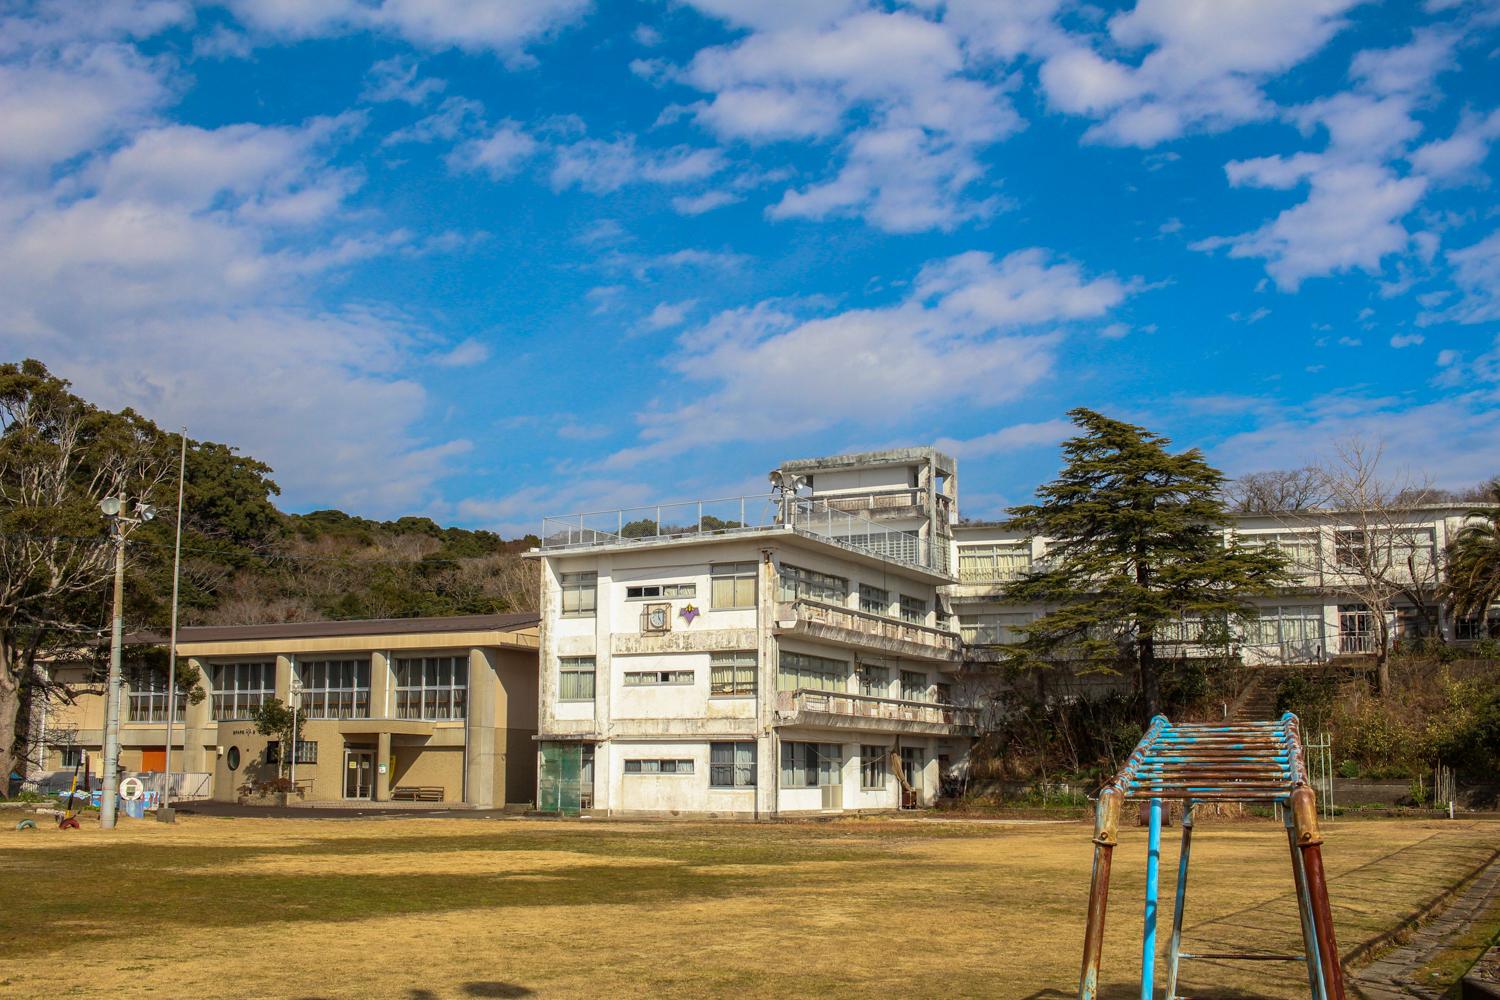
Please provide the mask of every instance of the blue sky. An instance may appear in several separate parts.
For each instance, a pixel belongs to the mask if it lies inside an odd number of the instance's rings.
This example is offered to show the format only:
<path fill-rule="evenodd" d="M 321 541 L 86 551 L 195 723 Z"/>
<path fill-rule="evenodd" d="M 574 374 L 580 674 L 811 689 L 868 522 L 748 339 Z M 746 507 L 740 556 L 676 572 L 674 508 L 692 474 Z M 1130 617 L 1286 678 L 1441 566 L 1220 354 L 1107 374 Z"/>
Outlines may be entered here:
<path fill-rule="evenodd" d="M 128 405 L 271 462 L 290 510 L 336 506 L 375 517 L 412 513 L 519 534 L 545 515 L 663 500 L 759 493 L 778 459 L 935 440 L 958 455 L 964 511 L 991 516 L 1053 474 L 1067 409 L 1087 404 L 1201 447 L 1230 473 L 1306 463 L 1352 435 L 1383 443 L 1386 463 L 1458 487 L 1500 472 L 1500 218 L 1494 183 L 1500 134 L 1500 3 L 1358 3 L 1351 0 L 1151 0 L 1116 6 L 1045 0 L 861 3 L 854 0 L 641 2 L 430 0 L 103 0 L 81 18 L 77 3 L 0 3 L 0 344 L 8 357 L 38 356 L 100 404 Z"/>

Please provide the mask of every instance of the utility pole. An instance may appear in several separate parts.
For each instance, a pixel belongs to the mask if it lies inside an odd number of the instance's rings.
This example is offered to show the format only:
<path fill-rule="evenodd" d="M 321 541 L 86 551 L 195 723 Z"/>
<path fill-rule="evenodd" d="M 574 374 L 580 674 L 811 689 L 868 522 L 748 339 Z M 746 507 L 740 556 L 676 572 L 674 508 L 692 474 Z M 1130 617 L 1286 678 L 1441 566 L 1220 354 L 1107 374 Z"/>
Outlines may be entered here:
<path fill-rule="evenodd" d="M 110 519 L 116 549 L 113 594 L 113 613 L 110 661 L 107 685 L 106 715 L 100 821 L 102 829 L 114 829 L 117 823 L 118 770 L 120 753 L 120 719 L 122 687 L 123 590 L 127 525 L 136 526 L 154 517 L 155 509 L 149 504 L 137 501 L 135 518 L 124 515 L 124 501 L 116 497 L 106 497 L 100 504 L 101 511 Z"/>
<path fill-rule="evenodd" d="M 177 641 L 182 529 L 184 498 L 186 445 L 186 427 L 180 430 L 181 443 L 174 552 L 174 570 L 169 644 L 168 685 L 168 704 L 165 749 L 165 779 L 162 798 L 157 811 L 158 820 L 162 822 L 174 822 L 175 815 L 171 808 L 172 758 L 172 747 L 177 685 Z"/>

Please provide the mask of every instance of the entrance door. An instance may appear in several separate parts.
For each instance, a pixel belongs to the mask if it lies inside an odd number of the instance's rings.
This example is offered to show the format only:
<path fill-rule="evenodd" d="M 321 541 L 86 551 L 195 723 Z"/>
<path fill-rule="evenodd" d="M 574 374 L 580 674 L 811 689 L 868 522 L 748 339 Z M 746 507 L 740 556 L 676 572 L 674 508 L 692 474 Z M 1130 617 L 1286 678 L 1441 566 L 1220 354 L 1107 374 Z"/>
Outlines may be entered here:
<path fill-rule="evenodd" d="M 371 799 L 373 790 L 374 752 L 370 750 L 345 749 L 345 766 L 344 799 Z"/>
<path fill-rule="evenodd" d="M 538 793 L 538 811 L 556 813 L 567 816 L 578 816 L 581 810 L 593 808 L 594 746 L 589 744 L 544 743 L 541 748 Z"/>

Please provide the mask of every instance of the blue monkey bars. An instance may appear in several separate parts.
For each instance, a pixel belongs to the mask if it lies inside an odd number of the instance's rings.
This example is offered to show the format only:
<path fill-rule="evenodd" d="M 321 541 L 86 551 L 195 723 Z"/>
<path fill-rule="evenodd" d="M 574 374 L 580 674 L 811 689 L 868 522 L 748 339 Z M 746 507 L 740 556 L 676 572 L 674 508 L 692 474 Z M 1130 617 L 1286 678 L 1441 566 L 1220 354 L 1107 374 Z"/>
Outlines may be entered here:
<path fill-rule="evenodd" d="M 1315 795 L 1308 782 L 1299 720 L 1288 712 L 1280 720 L 1222 724 L 1173 723 L 1158 714 L 1120 772 L 1101 790 L 1096 810 L 1093 871 L 1079 991 L 1079 1000 L 1096 1000 L 1111 866 L 1122 806 L 1126 800 L 1148 801 L 1148 844 L 1141 983 L 1141 1000 L 1155 1000 L 1159 873 L 1162 818 L 1165 801 L 1183 801 L 1182 835 L 1172 928 L 1167 952 L 1167 1000 L 1177 1000 L 1178 973 L 1183 959 L 1225 959 L 1305 962 L 1312 1000 L 1346 1000 L 1323 868 Z M 1292 956 L 1257 953 L 1189 953 L 1182 951 L 1182 926 L 1196 804 L 1210 802 L 1273 803 L 1283 807 L 1305 953 Z"/>

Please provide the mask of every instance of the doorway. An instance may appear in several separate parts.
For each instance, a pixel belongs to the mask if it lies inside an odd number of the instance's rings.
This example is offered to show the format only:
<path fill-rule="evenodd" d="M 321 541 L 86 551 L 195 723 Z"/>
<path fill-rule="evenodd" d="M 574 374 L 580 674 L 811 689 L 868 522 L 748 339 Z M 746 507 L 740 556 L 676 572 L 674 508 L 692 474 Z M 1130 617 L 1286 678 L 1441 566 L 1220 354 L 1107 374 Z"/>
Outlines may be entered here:
<path fill-rule="evenodd" d="M 923 801 L 923 772 L 925 768 L 925 754 L 923 748 L 904 747 L 900 750 L 903 774 L 906 780 L 903 790 L 902 808 L 908 809 L 921 808 Z"/>
<path fill-rule="evenodd" d="M 374 763 L 374 751 L 366 749 L 351 749 L 345 749 L 345 762 L 344 799 L 372 799 Z"/>

